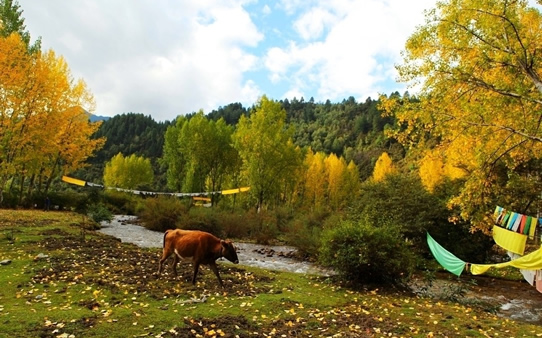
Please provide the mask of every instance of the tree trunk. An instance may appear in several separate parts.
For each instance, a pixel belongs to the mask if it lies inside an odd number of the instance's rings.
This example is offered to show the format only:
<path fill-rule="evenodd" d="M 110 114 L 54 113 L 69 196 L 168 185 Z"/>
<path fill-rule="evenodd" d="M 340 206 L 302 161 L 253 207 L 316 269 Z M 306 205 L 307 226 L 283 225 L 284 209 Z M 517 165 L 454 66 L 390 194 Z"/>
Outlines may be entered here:
<path fill-rule="evenodd" d="M 35 177 L 36 179 L 36 174 L 32 174 L 32 177 L 31 175 L 30 180 L 27 192 L 27 197 L 29 197 L 30 199 L 34 187 Z"/>
<path fill-rule="evenodd" d="M 21 176 L 19 192 L 18 204 L 19 206 L 22 202 L 23 193 L 24 189 L 24 182 L 26 178 L 24 174 L 21 175 Z M 23 172 L 24 170 L 24 165 L 23 167 Z"/>

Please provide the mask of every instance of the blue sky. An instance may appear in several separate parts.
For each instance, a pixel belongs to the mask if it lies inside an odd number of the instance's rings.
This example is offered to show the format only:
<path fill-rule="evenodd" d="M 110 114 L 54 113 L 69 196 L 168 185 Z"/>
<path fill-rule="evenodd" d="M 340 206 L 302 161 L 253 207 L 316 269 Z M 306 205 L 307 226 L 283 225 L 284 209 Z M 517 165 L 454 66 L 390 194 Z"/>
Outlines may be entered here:
<path fill-rule="evenodd" d="M 269 1 L 247 0 L 200 0 L 196 1 L 152 0 L 123 1 L 119 0 L 49 0 L 45 1 L 19 0 L 25 23 L 33 38 L 41 36 L 43 49 L 51 49 L 66 59 L 74 79 L 83 78 L 96 100 L 95 114 L 109 116 L 130 112 L 150 115 L 156 120 L 172 120 L 176 117 L 202 109 L 207 112 L 236 101 L 250 107 L 264 94 L 273 99 L 314 98 L 316 102 L 339 102 L 351 96 L 362 102 L 368 97 L 376 98 L 379 93 L 404 92 L 405 84 L 396 83 L 394 65 L 400 61 L 400 53 L 408 36 L 424 21 L 423 11 L 433 7 L 437 0 L 406 1 L 402 0 L 287 0 Z"/>

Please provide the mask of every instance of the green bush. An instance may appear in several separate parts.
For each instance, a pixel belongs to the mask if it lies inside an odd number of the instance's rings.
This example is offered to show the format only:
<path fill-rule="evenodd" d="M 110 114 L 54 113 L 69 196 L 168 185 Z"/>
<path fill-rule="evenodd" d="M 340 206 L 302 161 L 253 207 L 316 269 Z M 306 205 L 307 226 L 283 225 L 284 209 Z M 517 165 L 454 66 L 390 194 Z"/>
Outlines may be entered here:
<path fill-rule="evenodd" d="M 184 216 L 185 217 L 180 218 L 176 224 L 177 227 L 181 229 L 192 230 L 198 230 L 208 232 L 218 237 L 223 237 L 222 229 L 219 224 L 219 220 L 218 213 L 213 209 L 206 208 L 200 207 L 194 207 L 189 210 Z"/>
<path fill-rule="evenodd" d="M 66 191 L 49 192 L 48 196 L 50 200 L 50 208 L 54 209 L 58 208 L 60 210 L 72 210 L 83 213 L 86 211 L 87 206 L 89 203 L 89 195 L 85 193 L 72 190 L 64 190 Z M 45 201 L 45 196 L 40 200 Z"/>
<path fill-rule="evenodd" d="M 95 222 L 99 224 L 103 221 L 105 221 L 110 222 L 113 218 L 113 216 L 110 210 L 105 207 L 106 206 L 101 203 L 96 203 L 98 204 L 93 204 L 88 207 L 88 210 L 87 215 Z"/>
<path fill-rule="evenodd" d="M 217 216 L 217 220 L 225 238 L 229 238 L 240 239 L 248 238 L 250 234 L 250 224 L 246 220 L 245 211 L 231 212 L 219 211 Z"/>
<path fill-rule="evenodd" d="M 322 227 L 329 222 L 325 218 L 325 213 L 311 213 L 300 215 L 289 223 L 284 232 L 284 236 L 283 237 L 286 243 L 297 248 L 300 255 L 308 258 L 312 258 L 316 259 L 321 242 Z"/>
<path fill-rule="evenodd" d="M 250 237 L 256 241 L 256 243 L 266 245 L 270 244 L 272 241 L 277 239 L 280 233 L 277 224 L 277 220 L 276 216 L 271 212 L 267 211 L 263 211 L 257 212 L 254 210 L 250 210 L 252 211 L 247 212 L 245 216 L 247 221 L 250 227 Z"/>
<path fill-rule="evenodd" d="M 113 190 L 107 190 L 104 195 L 104 200 L 112 210 L 114 214 L 118 214 L 135 215 L 143 211 L 145 203 L 143 199 L 139 196 L 129 193 Z"/>
<path fill-rule="evenodd" d="M 345 280 L 356 283 L 379 283 L 398 284 L 410 277 L 415 267 L 415 256 L 410 245 L 404 238 L 396 227 L 375 227 L 370 225 L 348 221 L 343 221 L 337 227 L 325 229 L 322 234 L 322 241 L 319 258 L 321 263 L 336 270 Z"/>
<path fill-rule="evenodd" d="M 188 207 L 175 197 L 161 196 L 151 198 L 143 199 L 143 209 L 138 215 L 142 221 L 144 226 L 145 227 L 150 230 L 163 231 L 177 228 L 177 224 L 181 219 L 183 217 L 188 214 Z"/>

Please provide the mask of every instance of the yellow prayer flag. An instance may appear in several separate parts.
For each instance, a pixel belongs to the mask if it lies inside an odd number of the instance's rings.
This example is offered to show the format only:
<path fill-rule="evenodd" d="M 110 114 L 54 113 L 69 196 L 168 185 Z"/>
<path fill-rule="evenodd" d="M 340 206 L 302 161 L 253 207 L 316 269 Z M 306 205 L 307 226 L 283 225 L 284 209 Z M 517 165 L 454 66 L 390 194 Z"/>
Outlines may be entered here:
<path fill-rule="evenodd" d="M 221 191 L 222 195 L 236 194 L 237 193 L 249 191 L 250 187 L 242 187 L 240 188 L 231 189 L 227 190 L 223 190 L 222 193 Z"/>
<path fill-rule="evenodd" d="M 239 193 L 240 191 L 240 189 L 238 188 L 234 189 L 224 190 L 220 193 L 222 193 L 222 195 L 226 195 Z"/>
<path fill-rule="evenodd" d="M 195 201 L 201 201 L 210 202 L 211 200 L 211 198 L 207 197 L 200 197 L 194 196 L 193 199 Z"/>
<path fill-rule="evenodd" d="M 507 262 L 495 264 L 472 264 L 470 268 L 471 273 L 475 275 L 482 274 L 488 270 L 493 267 L 498 268 L 502 268 L 508 266 L 512 266 L 520 269 L 527 270 L 538 270 L 542 269 L 542 248 L 529 254 L 517 259 Z"/>
<path fill-rule="evenodd" d="M 538 224 L 538 218 L 534 217 L 533 217 L 531 221 L 530 227 L 529 230 L 529 238 L 532 239 L 534 238 L 536 228 Z"/>
<path fill-rule="evenodd" d="M 516 254 L 523 255 L 524 253 L 527 237 L 527 236 L 519 233 L 502 228 L 498 226 L 493 226 L 493 237 L 496 243 L 501 247 Z"/>
<path fill-rule="evenodd" d="M 62 181 L 72 184 L 81 186 L 85 186 L 86 184 L 86 182 L 82 180 L 77 179 L 66 176 L 62 176 Z"/>

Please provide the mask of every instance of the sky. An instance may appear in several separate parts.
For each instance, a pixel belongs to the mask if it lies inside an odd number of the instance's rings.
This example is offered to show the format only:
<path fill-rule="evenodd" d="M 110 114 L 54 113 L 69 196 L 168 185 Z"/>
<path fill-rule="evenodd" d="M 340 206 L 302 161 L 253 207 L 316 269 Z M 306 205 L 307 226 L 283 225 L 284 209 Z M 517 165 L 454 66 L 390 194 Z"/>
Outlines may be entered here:
<path fill-rule="evenodd" d="M 274 100 L 293 99 L 339 102 L 352 96 L 359 102 L 397 91 L 402 93 L 407 89 L 405 84 L 396 82 L 397 74 L 393 65 L 400 63 L 405 42 L 418 26 L 424 23 L 424 10 L 433 8 L 437 0 L 278 0 L 272 1 L 250 0 L 46 0 L 18 0 L 27 29 L 33 40 L 41 36 L 43 50 L 52 49 L 65 59 L 75 80 L 84 79 L 96 102 L 95 115 L 108 116 L 133 112 L 151 116 L 157 121 L 173 120 L 178 116 L 202 110 L 206 113 L 231 103 L 241 102 L 247 108 L 255 104 L 262 95 Z"/>

